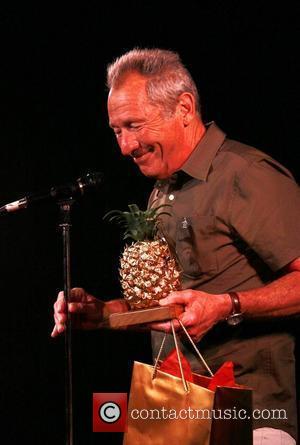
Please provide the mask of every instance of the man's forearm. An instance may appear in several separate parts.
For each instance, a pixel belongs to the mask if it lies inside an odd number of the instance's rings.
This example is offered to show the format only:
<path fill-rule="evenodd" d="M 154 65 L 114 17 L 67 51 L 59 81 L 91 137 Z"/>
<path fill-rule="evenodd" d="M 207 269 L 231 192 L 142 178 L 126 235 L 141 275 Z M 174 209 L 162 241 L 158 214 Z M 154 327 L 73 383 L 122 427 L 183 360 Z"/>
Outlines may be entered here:
<path fill-rule="evenodd" d="M 300 313 L 300 271 L 295 270 L 260 288 L 238 292 L 240 300 L 242 311 L 246 317 L 274 317 L 287 316 Z"/>

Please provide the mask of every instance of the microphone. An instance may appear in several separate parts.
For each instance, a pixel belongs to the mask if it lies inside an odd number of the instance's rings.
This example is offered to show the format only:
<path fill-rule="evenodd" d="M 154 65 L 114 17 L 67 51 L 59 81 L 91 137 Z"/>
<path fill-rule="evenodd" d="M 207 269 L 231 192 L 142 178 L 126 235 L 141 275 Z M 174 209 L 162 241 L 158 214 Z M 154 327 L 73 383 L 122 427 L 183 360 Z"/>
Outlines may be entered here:
<path fill-rule="evenodd" d="M 19 200 L 10 203 L 0 207 L 0 214 L 12 212 L 20 210 L 26 208 L 30 205 L 37 202 L 42 201 L 57 200 L 57 201 L 61 200 L 74 198 L 82 196 L 88 189 L 97 188 L 102 184 L 103 180 L 103 174 L 98 172 L 90 172 L 79 178 L 75 182 L 53 187 L 47 190 L 27 195 Z"/>

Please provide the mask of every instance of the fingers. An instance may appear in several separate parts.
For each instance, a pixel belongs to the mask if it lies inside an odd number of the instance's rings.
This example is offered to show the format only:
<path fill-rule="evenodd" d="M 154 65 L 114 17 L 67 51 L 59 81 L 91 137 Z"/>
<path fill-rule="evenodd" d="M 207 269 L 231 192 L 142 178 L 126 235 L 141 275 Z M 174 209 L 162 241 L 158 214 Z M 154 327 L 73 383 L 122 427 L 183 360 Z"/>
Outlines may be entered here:
<path fill-rule="evenodd" d="M 57 336 L 65 330 L 66 314 L 66 304 L 64 300 L 64 294 L 63 292 L 59 292 L 56 302 L 54 304 L 54 315 L 55 325 L 51 334 L 51 337 L 55 337 Z"/>
<path fill-rule="evenodd" d="M 54 308 L 56 312 L 63 313 L 65 310 L 66 306 L 64 298 L 64 292 L 62 291 L 60 292 L 59 293 L 56 302 L 54 304 Z"/>
<path fill-rule="evenodd" d="M 190 291 L 188 291 L 182 290 L 184 291 L 179 291 L 171 292 L 166 298 L 162 299 L 159 300 L 159 304 L 162 306 L 164 306 L 172 304 L 186 304 L 189 302 L 190 296 Z"/>
<path fill-rule="evenodd" d="M 51 336 L 52 338 L 56 337 L 60 334 L 65 331 L 65 325 L 61 324 L 55 324 L 55 325 L 52 331 Z"/>
<path fill-rule="evenodd" d="M 186 289 L 181 291 L 171 292 L 169 296 L 163 299 L 159 300 L 159 304 L 162 306 L 173 304 L 180 304 L 184 306 L 184 312 L 178 317 L 187 330 L 192 339 L 197 342 L 222 318 L 218 314 L 219 307 L 217 297 L 216 295 L 209 294 L 205 292 L 190 289 Z M 170 325 L 165 323 L 157 323 L 152 325 L 152 329 L 161 330 L 167 332 L 171 332 Z M 176 330 L 180 330 L 180 329 L 177 323 Z"/>
<path fill-rule="evenodd" d="M 54 315 L 55 325 L 51 333 L 51 337 L 55 337 L 65 331 L 65 326 L 67 319 L 67 308 L 66 303 L 64 297 L 64 292 L 62 291 L 58 293 L 56 302 L 54 304 Z M 73 288 L 70 293 L 70 301 L 82 301 L 93 298 L 86 293 L 83 288 Z M 77 303 L 80 305 L 76 308 L 76 303 L 69 303 L 69 312 L 82 312 L 82 303 Z M 75 304 L 75 307 L 70 307 Z"/>
<path fill-rule="evenodd" d="M 89 294 L 82 288 L 75 288 L 71 289 L 68 307 L 68 313 L 70 317 L 70 321 L 73 329 L 87 329 L 87 330 L 99 328 L 103 319 L 103 315 L 105 303 Z M 67 320 L 67 306 L 64 297 L 64 292 L 60 291 L 56 301 L 54 304 L 54 317 L 55 325 L 50 336 L 55 337 L 65 331 L 65 327 Z"/>
<path fill-rule="evenodd" d="M 59 333 L 58 332 L 56 325 L 55 325 L 51 333 L 51 337 L 53 338 L 57 336 L 58 336 Z"/>
<path fill-rule="evenodd" d="M 89 301 L 94 298 L 85 291 L 84 289 L 80 288 L 73 288 L 70 290 L 69 301 L 70 302 L 80 302 Z M 58 306 L 63 304 L 65 302 L 64 293 L 65 292 L 61 291 L 58 294 L 56 302 Z"/>
<path fill-rule="evenodd" d="M 95 304 L 93 303 L 84 302 L 82 303 L 75 303 L 71 302 L 73 303 L 69 303 L 68 308 L 69 308 L 69 312 L 74 313 L 79 313 L 86 314 L 91 313 L 96 310 Z"/>
<path fill-rule="evenodd" d="M 78 288 L 74 287 L 76 288 L 72 288 L 70 292 L 70 301 L 80 301 L 78 302 L 87 301 L 88 296 L 89 297 L 92 297 L 82 288 Z"/>
<path fill-rule="evenodd" d="M 68 307 L 69 311 L 74 313 L 78 312 L 87 313 L 96 310 L 96 299 L 92 296 L 88 294 L 81 288 L 73 288 L 70 293 L 70 300 Z M 66 303 L 64 297 L 64 293 L 62 290 L 58 295 L 57 299 L 54 305 L 54 309 L 55 315 L 62 315 L 66 314 Z"/>
<path fill-rule="evenodd" d="M 179 316 L 179 318 L 186 328 L 187 327 L 191 327 L 199 325 L 199 324 L 201 321 L 199 318 L 197 313 L 196 313 L 192 310 L 187 310 Z"/>
<path fill-rule="evenodd" d="M 169 322 L 165 322 L 163 323 L 152 323 L 149 325 L 150 329 L 158 331 L 167 332 L 165 333 L 171 334 L 172 332 L 171 323 Z M 199 342 L 200 340 L 204 335 L 204 333 L 198 331 L 200 330 L 194 327 L 190 328 L 189 328 L 185 325 L 187 331 L 192 339 L 195 343 Z M 173 320 L 175 330 L 179 336 L 179 337 L 183 339 L 186 338 L 186 334 L 185 334 L 177 320 Z"/>
<path fill-rule="evenodd" d="M 149 324 L 150 329 L 155 330 L 161 331 L 169 333 L 172 332 L 171 324 L 168 320 L 168 322 L 161 322 L 153 323 Z M 181 327 L 179 323 L 175 318 L 173 321 L 175 331 L 180 331 L 181 329 Z"/>

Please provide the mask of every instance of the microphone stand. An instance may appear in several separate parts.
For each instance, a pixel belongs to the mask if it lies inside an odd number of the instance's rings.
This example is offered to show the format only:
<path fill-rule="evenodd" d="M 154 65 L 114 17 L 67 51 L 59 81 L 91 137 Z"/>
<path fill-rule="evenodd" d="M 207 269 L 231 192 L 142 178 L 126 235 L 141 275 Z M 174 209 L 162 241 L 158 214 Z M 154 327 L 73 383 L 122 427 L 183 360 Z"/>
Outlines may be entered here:
<path fill-rule="evenodd" d="M 63 265 L 64 287 L 64 297 L 67 309 L 67 316 L 65 338 L 65 390 L 66 424 L 66 445 L 73 445 L 73 397 L 72 374 L 72 333 L 71 318 L 68 309 L 68 305 L 70 300 L 71 282 L 70 245 L 71 208 L 74 201 L 72 197 L 58 202 L 60 209 L 60 218 L 59 227 L 62 233 L 63 249 Z"/>
<path fill-rule="evenodd" d="M 66 409 L 66 445 L 73 445 L 73 399 L 72 376 L 72 332 L 71 319 L 68 309 L 68 305 L 70 300 L 71 282 L 70 257 L 70 235 L 71 219 L 70 215 L 72 205 L 74 202 L 73 196 L 80 196 L 84 194 L 86 189 L 99 186 L 103 179 L 103 175 L 98 172 L 91 172 L 77 179 L 75 184 L 68 184 L 61 186 L 53 187 L 48 191 L 29 195 L 19 200 L 0 207 L 0 215 L 26 208 L 29 204 L 40 201 L 52 199 L 56 199 L 60 209 L 60 218 L 59 227 L 62 231 L 63 247 L 63 264 L 64 286 L 64 299 L 67 307 L 66 316 L 65 353 L 65 387 Z"/>

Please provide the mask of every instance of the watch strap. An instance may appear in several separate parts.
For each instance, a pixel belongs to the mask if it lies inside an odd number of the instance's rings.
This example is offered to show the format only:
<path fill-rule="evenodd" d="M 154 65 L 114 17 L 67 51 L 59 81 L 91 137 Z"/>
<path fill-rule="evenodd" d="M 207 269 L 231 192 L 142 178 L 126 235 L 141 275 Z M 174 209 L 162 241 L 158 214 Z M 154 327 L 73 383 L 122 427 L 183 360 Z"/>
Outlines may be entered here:
<path fill-rule="evenodd" d="M 232 305 L 232 309 L 230 314 L 227 318 L 227 323 L 231 326 L 236 326 L 240 324 L 243 319 L 243 315 L 241 310 L 241 306 L 239 296 L 236 292 L 228 292 L 229 295 L 231 299 Z"/>
<path fill-rule="evenodd" d="M 238 293 L 234 292 L 228 292 L 229 295 L 231 299 L 232 305 L 232 311 L 230 315 L 228 316 L 236 314 L 242 314 L 240 301 Z"/>

